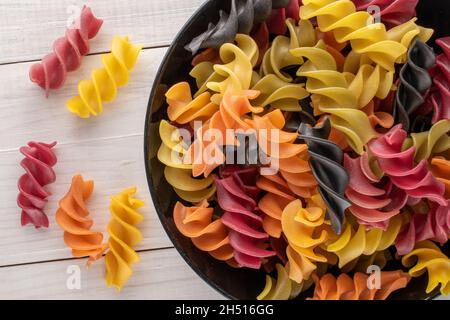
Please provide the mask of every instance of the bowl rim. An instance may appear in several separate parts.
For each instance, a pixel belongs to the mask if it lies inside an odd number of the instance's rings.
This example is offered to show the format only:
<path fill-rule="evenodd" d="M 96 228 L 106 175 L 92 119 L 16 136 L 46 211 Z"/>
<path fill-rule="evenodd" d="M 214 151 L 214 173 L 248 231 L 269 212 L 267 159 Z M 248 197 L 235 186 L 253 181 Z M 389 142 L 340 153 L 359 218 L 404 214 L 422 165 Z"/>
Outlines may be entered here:
<path fill-rule="evenodd" d="M 162 71 L 165 69 L 168 63 L 168 57 L 170 57 L 175 50 L 178 42 L 182 37 L 186 30 L 194 24 L 208 6 L 215 2 L 212 0 L 207 0 L 191 15 L 189 19 L 177 33 L 164 57 L 155 77 L 149 99 L 147 105 L 147 109 L 145 118 L 144 137 L 144 158 L 147 183 L 156 212 L 165 232 L 178 252 L 191 269 L 205 282 L 211 287 L 228 299 L 236 300 L 237 298 L 233 296 L 211 281 L 205 273 L 200 268 L 193 264 L 191 260 L 184 251 L 183 249 L 176 244 L 175 237 L 170 231 L 164 220 L 163 214 L 158 202 L 158 196 L 156 191 L 153 186 L 153 179 L 151 175 L 151 168 L 147 157 L 149 153 L 149 146 L 151 142 L 148 133 L 152 112 L 151 103 L 155 98 L 158 91 L 158 87 L 161 82 L 163 75 Z"/>
<path fill-rule="evenodd" d="M 207 7 L 215 2 L 217 0 L 207 0 L 190 16 L 188 20 L 177 33 L 163 58 L 153 82 L 152 87 L 147 105 L 144 128 L 144 137 L 143 141 L 144 147 L 144 162 L 148 188 L 150 192 L 152 201 L 157 213 L 159 219 L 163 227 L 166 234 L 179 254 L 180 254 L 189 267 L 207 284 L 228 299 L 237 300 L 237 297 L 230 294 L 211 280 L 209 278 L 198 266 L 196 266 L 181 247 L 177 245 L 174 234 L 171 233 L 166 223 L 164 222 L 165 218 L 159 205 L 157 193 L 153 186 L 153 177 L 152 179 L 150 164 L 147 158 L 149 151 L 150 139 L 148 134 L 152 111 L 151 104 L 158 92 L 158 87 L 161 82 L 163 75 L 163 71 L 167 66 L 169 61 L 168 57 L 172 55 L 176 48 L 179 41 L 188 28 L 191 27 L 202 14 Z M 432 294 L 424 300 L 434 300 L 441 296 L 440 292 L 437 289 L 434 294 Z"/>

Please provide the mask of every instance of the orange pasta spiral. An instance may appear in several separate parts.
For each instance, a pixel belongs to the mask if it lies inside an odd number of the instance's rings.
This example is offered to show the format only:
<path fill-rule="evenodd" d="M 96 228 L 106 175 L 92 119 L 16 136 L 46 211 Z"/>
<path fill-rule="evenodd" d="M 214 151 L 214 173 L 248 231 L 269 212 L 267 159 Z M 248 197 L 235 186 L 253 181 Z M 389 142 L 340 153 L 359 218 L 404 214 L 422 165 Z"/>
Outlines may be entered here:
<path fill-rule="evenodd" d="M 410 276 L 406 273 L 400 270 L 395 271 L 381 271 L 380 288 L 369 288 L 369 275 L 361 273 L 356 273 L 353 278 L 346 274 L 340 274 L 337 279 L 331 274 L 327 274 L 320 278 L 314 276 L 316 286 L 312 300 L 385 300 L 392 292 L 406 287 L 410 280 Z"/>
<path fill-rule="evenodd" d="M 253 107 L 248 100 L 257 97 L 258 91 L 245 91 L 238 95 L 229 94 L 225 94 L 220 105 L 220 109 L 197 131 L 197 138 L 189 148 L 188 153 L 191 157 L 188 161 L 192 164 L 192 170 L 194 178 L 203 175 L 207 178 L 212 171 L 225 162 L 225 156 L 221 148 L 225 144 L 224 137 L 227 137 L 226 129 L 250 129 L 241 117 L 249 113 L 259 113 L 263 111 L 263 108 Z"/>
<path fill-rule="evenodd" d="M 178 201 L 175 207 L 173 213 L 174 222 L 179 231 L 185 236 L 191 238 L 194 245 L 199 249 L 208 253 L 216 259 L 232 263 L 233 259 L 233 249 L 230 245 L 228 234 L 228 230 L 219 218 L 213 222 L 212 218 L 214 209 L 209 207 L 209 203 L 205 200 L 195 206 L 191 207 L 187 207 Z"/>
<path fill-rule="evenodd" d="M 86 266 L 90 266 L 94 261 L 99 259 L 107 248 L 107 244 L 102 244 L 104 235 L 100 232 L 90 230 L 94 222 L 89 215 L 89 211 L 86 206 L 85 201 L 91 196 L 94 186 L 94 181 L 84 181 L 81 175 L 77 175 L 73 177 L 71 186 L 69 192 L 59 201 L 59 208 L 56 213 L 56 220 L 58 224 L 64 231 L 64 241 L 72 250 L 73 257 L 81 257 L 90 256 Z"/>
<path fill-rule="evenodd" d="M 193 99 L 190 87 L 187 82 L 180 82 L 169 89 L 166 94 L 166 97 L 168 105 L 167 111 L 169 119 L 180 124 L 185 124 L 195 120 L 205 120 L 210 118 L 219 108 L 219 106 L 211 102 L 210 103 L 211 95 L 209 92 L 204 92 L 194 99 Z"/>

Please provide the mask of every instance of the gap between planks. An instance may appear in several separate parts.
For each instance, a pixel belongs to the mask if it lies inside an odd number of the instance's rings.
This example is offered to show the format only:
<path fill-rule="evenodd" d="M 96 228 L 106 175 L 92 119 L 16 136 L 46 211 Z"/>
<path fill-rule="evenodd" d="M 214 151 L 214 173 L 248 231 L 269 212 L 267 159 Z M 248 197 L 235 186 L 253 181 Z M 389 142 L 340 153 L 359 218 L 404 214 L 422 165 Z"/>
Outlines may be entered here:
<path fill-rule="evenodd" d="M 104 281 L 105 266 L 103 261 L 97 261 L 89 269 L 85 269 L 85 260 L 80 259 L 64 261 L 58 261 L 39 264 L 32 264 L 0 269 L 0 278 L 3 282 L 0 286 L 0 299 L 145 299 L 225 299 L 220 294 L 206 284 L 183 260 L 174 248 L 159 250 L 149 251 L 140 253 L 141 261 L 133 266 L 133 274 L 121 292 L 117 293 L 113 288 L 107 288 Z M 72 283 L 71 278 L 77 268 L 81 286 L 81 289 L 69 289 L 67 283 Z"/>

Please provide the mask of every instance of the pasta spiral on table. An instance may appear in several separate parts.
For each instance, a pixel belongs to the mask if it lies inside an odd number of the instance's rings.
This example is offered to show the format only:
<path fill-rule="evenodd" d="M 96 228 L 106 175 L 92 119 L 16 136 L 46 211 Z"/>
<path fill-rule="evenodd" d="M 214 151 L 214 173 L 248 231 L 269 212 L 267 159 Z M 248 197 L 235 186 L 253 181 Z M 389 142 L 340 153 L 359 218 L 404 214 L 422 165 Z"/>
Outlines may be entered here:
<path fill-rule="evenodd" d="M 367 231 L 365 225 L 359 225 L 356 229 L 350 224 L 347 225 L 344 231 L 336 241 L 327 245 L 327 251 L 334 253 L 339 257 L 339 268 L 343 267 L 349 263 L 363 255 L 368 256 L 380 251 L 384 251 L 389 247 L 393 245 L 400 231 L 402 224 L 402 220 L 401 216 L 397 216 L 392 218 L 385 232 L 377 227 Z"/>
<path fill-rule="evenodd" d="M 445 206 L 440 206 L 433 203 L 428 204 L 428 213 L 415 213 L 399 234 L 396 240 L 396 245 L 397 251 L 400 255 L 404 255 L 412 251 L 416 243 L 426 240 L 432 240 L 438 242 L 442 245 L 448 241 L 450 233 L 450 199 Z"/>
<path fill-rule="evenodd" d="M 364 11 L 357 12 L 354 4 L 349 0 L 303 0 L 303 5 L 300 9 L 300 18 L 307 20 L 317 18 L 317 23 L 321 32 L 332 32 L 339 43 L 350 42 L 354 51 L 365 55 L 377 64 L 389 71 L 393 71 L 395 62 L 406 52 L 407 48 L 398 41 L 389 40 L 387 35 L 386 28 L 383 24 L 379 23 L 367 24 L 372 18 L 368 12 Z"/>
<path fill-rule="evenodd" d="M 57 161 L 56 155 L 52 149 L 56 146 L 56 142 L 49 144 L 38 142 L 30 142 L 25 146 L 20 148 L 20 152 L 26 157 L 19 163 L 26 172 L 21 176 L 18 181 L 19 194 L 17 198 L 17 204 L 22 209 L 21 214 L 21 225 L 33 224 L 36 228 L 49 227 L 49 221 L 47 216 L 43 210 L 47 202 L 47 198 L 51 195 L 44 187 L 49 184 L 55 182 L 56 176 L 54 169 L 52 167 L 56 165 Z"/>
<path fill-rule="evenodd" d="M 142 234 L 136 226 L 145 218 L 137 210 L 143 206 L 144 202 L 134 197 L 137 190 L 136 188 L 131 188 L 123 191 L 119 194 L 111 197 L 111 201 L 110 210 L 112 218 L 108 225 L 107 230 L 109 235 L 108 246 L 109 250 L 105 257 L 105 279 L 108 287 L 115 286 L 119 292 L 132 275 L 132 266 L 140 260 L 139 256 L 133 248 L 135 246 L 142 241 Z"/>
<path fill-rule="evenodd" d="M 328 273 L 320 278 L 316 277 L 315 279 L 316 285 L 312 300 L 386 300 L 393 292 L 406 287 L 410 280 L 410 276 L 406 273 L 400 270 L 395 271 L 382 271 L 380 275 L 380 288 L 368 288 L 369 281 L 371 280 L 369 275 L 357 272 L 352 278 L 345 273 L 341 274 L 336 278 L 331 274 Z"/>
<path fill-rule="evenodd" d="M 345 210 L 352 204 L 345 198 L 345 191 L 349 181 L 349 177 L 343 166 L 343 152 L 337 145 L 327 140 L 330 130 L 330 123 L 328 119 L 319 127 L 311 128 L 304 124 L 301 125 L 299 138 L 305 141 L 309 147 L 310 163 L 313 174 L 319 185 L 319 192 L 323 199 L 327 207 L 327 215 L 331 222 L 334 231 L 339 235 L 342 231 Z"/>
<path fill-rule="evenodd" d="M 332 126 L 346 135 L 349 145 L 357 152 L 362 154 L 364 145 L 378 134 L 372 128 L 367 115 L 362 111 L 357 109 L 364 107 L 358 105 L 358 96 L 351 90 L 344 74 L 337 71 L 337 67 L 336 62 L 332 55 L 325 50 L 326 46 L 321 40 L 315 47 L 306 47 L 295 49 L 291 51 L 294 56 L 301 56 L 308 59 L 300 68 L 297 73 L 298 76 L 307 78 L 306 86 L 306 90 L 312 94 L 312 104 L 315 110 L 315 114 L 330 114 Z"/>
<path fill-rule="evenodd" d="M 188 148 L 178 128 L 169 124 L 166 120 L 161 121 L 159 131 L 162 142 L 157 155 L 159 161 L 165 165 L 164 174 L 166 181 L 173 186 L 175 192 L 183 199 L 192 203 L 197 203 L 204 199 L 208 199 L 212 197 L 216 190 L 212 177 L 208 177 L 200 179 L 196 179 L 192 177 L 192 164 L 186 162 L 185 156 L 188 152 Z"/>
<path fill-rule="evenodd" d="M 100 232 L 91 230 L 93 222 L 85 202 L 91 196 L 94 186 L 94 181 L 84 181 L 81 175 L 77 175 L 72 178 L 72 183 L 68 192 L 59 202 L 59 207 L 56 213 L 56 221 L 60 227 L 64 230 L 64 241 L 72 250 L 73 257 L 89 257 L 87 264 L 88 267 L 95 261 L 101 258 L 103 253 L 107 248 L 107 244 L 102 244 L 104 235 Z"/>
<path fill-rule="evenodd" d="M 76 23 L 71 28 L 67 29 L 65 36 L 56 40 L 53 45 L 54 52 L 44 57 L 40 63 L 33 64 L 30 69 L 29 74 L 31 81 L 35 83 L 45 90 L 46 97 L 48 97 L 50 89 L 57 89 L 63 86 L 68 73 L 79 69 L 82 57 L 88 54 L 90 50 L 89 44 L 89 40 L 95 37 L 103 24 L 103 20 L 95 17 L 89 7 L 84 6 L 80 16 Z"/>
<path fill-rule="evenodd" d="M 394 110 L 394 116 L 398 122 L 403 124 L 405 130 L 409 132 L 410 126 L 410 116 L 415 110 L 425 102 L 423 95 L 432 85 L 432 80 L 428 72 L 428 70 L 435 64 L 435 56 L 432 49 L 422 41 L 417 39 L 409 50 L 407 62 L 402 68 L 400 72 L 400 83 L 397 93 L 396 102 Z"/>
<path fill-rule="evenodd" d="M 123 86 L 128 83 L 130 71 L 134 68 L 136 62 L 139 54 L 142 49 L 141 45 L 134 45 L 129 42 L 128 37 L 114 36 L 112 43 L 112 48 L 111 52 L 102 56 L 103 68 L 92 71 L 92 80 L 83 80 L 79 82 L 78 87 L 79 95 L 68 100 L 67 107 L 71 112 L 82 118 L 88 118 L 92 115 L 96 116 L 102 113 L 103 109 L 103 103 L 112 101 L 116 98 L 118 88 Z"/>
<path fill-rule="evenodd" d="M 230 241 L 227 227 L 223 224 L 222 219 L 213 220 L 214 209 L 209 206 L 208 202 L 205 200 L 195 206 L 191 207 L 187 207 L 182 204 L 183 203 L 177 202 L 174 209 L 173 214 L 174 221 L 177 228 L 181 233 L 187 237 L 191 238 L 193 244 L 200 250 L 207 252 L 216 259 L 223 261 L 229 261 L 233 259 L 233 249 L 230 245 Z"/>
<path fill-rule="evenodd" d="M 390 179 L 395 186 L 405 191 L 411 198 L 426 198 L 442 205 L 446 205 L 446 200 L 443 196 L 446 187 L 434 177 L 432 173 L 428 168 L 426 160 L 421 160 L 417 166 L 414 163 L 414 157 L 416 150 L 414 147 L 402 151 L 402 147 L 408 134 L 402 128 L 401 123 L 393 128 L 383 136 L 369 143 L 369 149 L 377 159 L 378 164 L 382 170 Z"/>
<path fill-rule="evenodd" d="M 414 250 L 402 258 L 402 262 L 404 266 L 410 268 L 409 273 L 412 277 L 417 277 L 427 272 L 428 274 L 428 285 L 426 290 L 427 294 L 431 292 L 440 285 L 440 292 L 444 295 L 450 294 L 450 259 L 444 254 L 441 251 L 436 245 L 429 241 L 425 241 L 417 244 Z"/>

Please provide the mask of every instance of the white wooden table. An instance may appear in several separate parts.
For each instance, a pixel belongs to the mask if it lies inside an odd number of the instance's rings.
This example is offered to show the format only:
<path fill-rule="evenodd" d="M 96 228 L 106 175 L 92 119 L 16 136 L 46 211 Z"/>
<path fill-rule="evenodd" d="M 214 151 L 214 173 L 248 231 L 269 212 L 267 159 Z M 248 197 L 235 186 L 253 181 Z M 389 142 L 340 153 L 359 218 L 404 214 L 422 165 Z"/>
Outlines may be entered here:
<path fill-rule="evenodd" d="M 94 0 L 90 1 L 72 0 L 0 0 L 0 241 L 0 299 L 50 298 L 65 299 L 79 298 L 84 299 L 221 299 L 221 295 L 204 283 L 187 265 L 172 246 L 159 221 L 151 200 L 145 176 L 143 150 L 144 119 L 152 83 L 163 56 L 177 32 L 204 0 Z M 80 173 L 87 179 L 95 180 L 94 196 L 88 202 L 97 230 L 104 230 L 109 219 L 109 197 L 127 187 L 137 185 L 139 197 L 145 200 L 146 206 L 142 211 L 146 220 L 140 225 L 145 239 L 137 248 L 142 260 L 135 267 L 133 276 L 120 294 L 107 288 L 104 282 L 104 261 L 98 262 L 88 270 L 83 267 L 87 259 L 74 259 L 63 241 L 63 234 L 54 219 L 58 199 L 68 190 L 72 175 Z M 99 54 L 109 51 L 112 37 L 117 34 L 130 36 L 131 42 L 145 45 L 128 85 L 120 90 L 117 101 L 108 104 L 104 113 L 98 118 L 82 120 L 69 113 L 65 106 L 65 101 L 76 93 L 78 80 L 89 78 L 91 69 L 101 66 Z M 45 100 L 42 90 L 28 80 L 28 72 L 30 65 L 48 53 L 54 40 L 64 34 L 66 26 L 75 6 L 81 7 L 87 3 L 97 15 L 105 20 L 100 33 L 92 42 L 91 54 L 84 58 L 81 69 L 70 74 L 63 89 L 51 93 L 50 98 Z M 53 193 L 46 208 L 52 226 L 46 230 L 36 230 L 32 227 L 20 228 L 20 211 L 16 204 L 17 180 L 24 171 L 19 165 L 22 156 L 17 149 L 30 140 L 47 142 L 58 141 L 56 152 L 59 160 L 56 167 L 57 181 L 48 188 Z M 81 266 L 81 289 L 68 289 L 66 283 L 69 276 L 66 269 L 72 265 Z"/>

